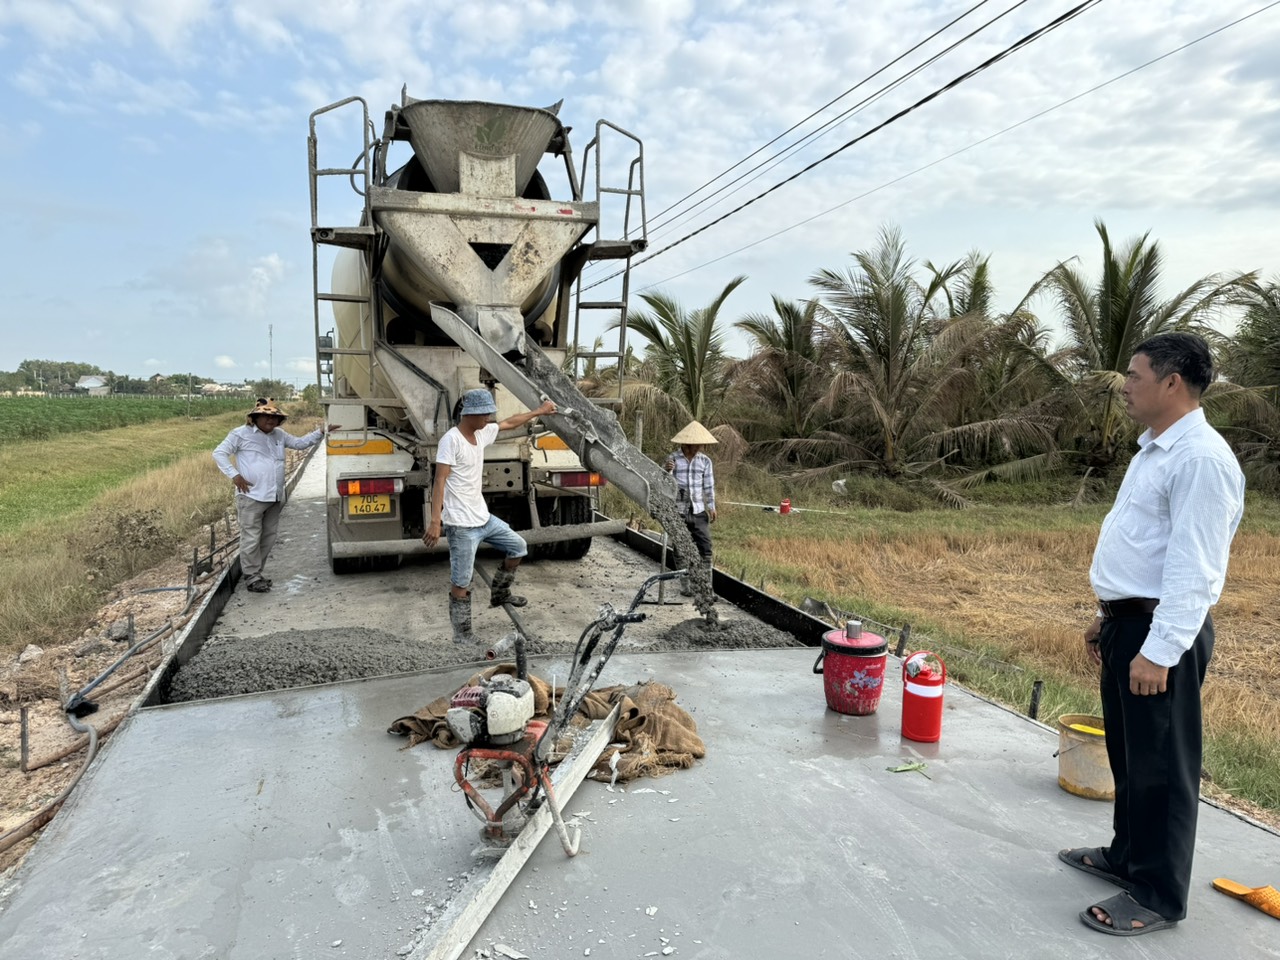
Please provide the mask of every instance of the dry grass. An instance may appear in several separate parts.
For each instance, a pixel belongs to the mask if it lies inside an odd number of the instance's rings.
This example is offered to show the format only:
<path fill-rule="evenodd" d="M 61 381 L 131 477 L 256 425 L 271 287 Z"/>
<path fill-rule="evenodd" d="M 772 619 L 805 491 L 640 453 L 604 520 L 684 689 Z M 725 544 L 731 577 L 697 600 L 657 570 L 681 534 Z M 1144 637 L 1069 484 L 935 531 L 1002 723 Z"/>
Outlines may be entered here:
<path fill-rule="evenodd" d="M 1091 699 L 1097 710 L 1096 669 L 1084 654 L 1081 633 L 1096 611 L 1087 575 L 1099 527 L 1093 515 L 1044 508 L 1039 529 L 1034 523 L 1035 512 L 1007 510 L 985 516 L 900 516 L 867 512 L 849 516 L 743 517 L 741 510 L 722 514 L 716 556 L 730 572 L 740 563 L 770 590 L 796 603 L 805 595 L 826 599 L 839 607 L 870 612 L 894 623 L 911 622 L 921 647 L 932 637 L 992 656 L 1025 669 L 1024 680 L 992 678 L 977 689 L 1023 709 L 1031 677 L 1041 677 L 1066 689 L 1056 695 L 1055 704 Z M 1280 610 L 1275 603 L 1280 541 L 1273 528 L 1274 507 L 1267 507 L 1236 536 L 1225 591 L 1213 612 L 1217 644 L 1205 686 L 1206 764 L 1220 784 L 1276 811 L 1280 806 Z"/>
<path fill-rule="evenodd" d="M 1095 613 L 1087 573 L 1096 539 L 1096 529 L 1013 535 L 1002 533 L 900 534 L 863 533 L 847 551 L 818 550 L 808 538 L 753 538 L 745 544 L 749 550 L 767 552 L 775 563 L 805 570 L 803 581 L 815 596 L 864 596 L 899 608 L 909 615 L 963 634 L 969 640 L 1005 650 L 1012 662 L 1027 666 L 1066 670 L 1085 679 L 1095 674 L 1082 655 L 1081 632 Z M 1270 729 L 1280 729 L 1280 612 L 1275 605 L 1275 572 L 1280 562 L 1280 539 L 1266 533 L 1244 532 L 1235 541 L 1227 586 L 1215 611 L 1217 645 L 1205 691 L 1206 712 L 1211 725 L 1270 722 Z"/>

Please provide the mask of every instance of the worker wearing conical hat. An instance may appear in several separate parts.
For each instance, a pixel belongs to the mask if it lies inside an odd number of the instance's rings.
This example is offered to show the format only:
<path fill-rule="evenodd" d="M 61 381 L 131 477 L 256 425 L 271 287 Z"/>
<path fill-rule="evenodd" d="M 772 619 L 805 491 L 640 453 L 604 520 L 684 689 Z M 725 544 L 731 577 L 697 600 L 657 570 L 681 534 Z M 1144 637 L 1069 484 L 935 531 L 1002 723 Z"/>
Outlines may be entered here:
<path fill-rule="evenodd" d="M 695 419 L 672 437 L 671 442 L 680 445 L 665 460 L 665 469 L 672 473 L 677 485 L 677 506 L 704 562 L 710 567 L 712 559 L 712 544 L 708 525 L 716 520 L 714 468 L 711 459 L 702 451 L 702 447 L 718 443 L 714 435 Z M 692 593 L 686 578 L 682 583 L 681 592 L 686 596 Z"/>

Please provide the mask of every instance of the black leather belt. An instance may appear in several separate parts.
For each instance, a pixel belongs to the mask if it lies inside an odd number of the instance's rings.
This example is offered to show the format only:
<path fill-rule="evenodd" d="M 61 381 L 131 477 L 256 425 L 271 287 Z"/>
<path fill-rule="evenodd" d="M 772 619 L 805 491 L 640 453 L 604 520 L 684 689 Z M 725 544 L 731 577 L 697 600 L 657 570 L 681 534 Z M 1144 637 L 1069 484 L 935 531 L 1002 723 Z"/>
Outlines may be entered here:
<path fill-rule="evenodd" d="M 1158 599 L 1144 598 L 1126 598 L 1114 600 L 1099 600 L 1098 605 L 1104 618 L 1109 619 L 1138 616 L 1152 614 L 1160 602 Z"/>

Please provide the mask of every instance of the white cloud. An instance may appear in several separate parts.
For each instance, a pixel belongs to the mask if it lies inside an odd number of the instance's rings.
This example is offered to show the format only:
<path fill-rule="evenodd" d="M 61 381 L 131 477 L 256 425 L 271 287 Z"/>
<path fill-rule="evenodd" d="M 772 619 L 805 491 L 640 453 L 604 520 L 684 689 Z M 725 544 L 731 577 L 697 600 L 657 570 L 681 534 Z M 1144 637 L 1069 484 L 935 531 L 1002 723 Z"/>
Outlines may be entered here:
<path fill-rule="evenodd" d="M 52 0 L 14 0 L 0 8 L 0 27 L 17 27 L 30 34 L 42 45 L 57 49 L 84 44 L 100 39 L 101 18 L 87 17 L 73 5 Z M 95 25 L 94 19 L 100 20 Z"/>
<path fill-rule="evenodd" d="M 201 98 L 195 88 L 185 80 L 166 75 L 145 81 L 107 61 L 99 59 L 83 64 L 45 53 L 31 59 L 16 73 L 14 81 L 19 88 L 33 96 L 47 101 L 53 108 L 62 111 L 99 115 L 104 105 L 120 114 L 145 117 L 194 108 Z"/>
<path fill-rule="evenodd" d="M 0 27 L 19 27 L 43 45 L 55 49 L 75 48 L 108 41 L 131 45 L 139 32 L 145 34 L 166 54 L 176 54 L 183 51 L 196 26 L 209 19 L 213 10 L 212 0 L 11 0 L 0 8 Z"/>
<path fill-rule="evenodd" d="M 143 361 L 143 367 L 154 367 L 158 368 L 167 366 L 170 362 L 166 359 L 149 358 Z"/>
<path fill-rule="evenodd" d="M 215 367 L 221 370 L 227 370 L 232 369 L 238 366 L 235 360 L 229 355 L 220 355 L 213 358 L 213 363 Z"/>
<path fill-rule="evenodd" d="M 260 319 L 269 316 L 275 288 L 286 273 L 285 263 L 279 254 L 273 253 L 249 259 L 238 249 L 243 240 L 221 237 L 206 237 L 195 243 L 176 259 L 164 264 L 153 265 L 144 276 L 127 284 L 130 289 L 141 291 L 166 291 L 183 298 L 188 304 L 188 311 L 208 322 L 217 322 L 231 315 L 242 319 Z"/>
<path fill-rule="evenodd" d="M 246 309 L 251 316 L 265 316 L 273 287 L 285 274 L 284 262 L 278 254 L 273 253 L 266 256 L 258 258 L 250 268 L 247 284 Z"/>
<path fill-rule="evenodd" d="M 238 4 L 232 7 L 231 14 L 232 22 L 239 31 L 254 43 L 270 51 L 292 50 L 295 46 L 295 37 L 279 18 L 268 15 L 264 10 L 262 4 L 255 3 L 251 5 Z"/>
<path fill-rule="evenodd" d="M 0 250 L 19 284 L 9 303 L 29 304 L 53 286 L 68 294 L 67 325 L 91 312 L 104 341 L 154 344 L 184 366 L 180 348 L 203 358 L 234 347 L 246 368 L 269 369 L 267 325 L 274 324 L 275 371 L 312 373 L 310 303 L 304 139 L 309 111 L 354 93 L 367 98 L 375 128 L 406 82 L 412 96 L 478 98 L 543 105 L 562 98 L 579 165 L 597 117 L 606 117 L 644 138 L 649 217 L 747 155 L 942 25 L 954 13 L 926 0 L 892 4 L 719 0 L 605 3 L 570 0 L 0 0 L 0 23 L 11 83 L 0 90 L 0 184 L 13 231 Z M 806 278 L 818 267 L 843 267 L 850 251 L 871 245 L 881 223 L 902 223 L 913 255 L 949 261 L 976 245 L 990 251 L 1001 291 L 1016 297 L 1036 273 L 1073 254 L 1093 262 L 1092 219 L 1101 215 L 1121 238 L 1150 229 L 1169 254 L 1171 286 L 1235 265 L 1275 273 L 1280 229 L 1280 76 L 1272 65 L 1280 37 L 1280 8 L 893 185 L 887 184 L 1255 9 L 1256 0 L 1195 5 L 1163 0 L 1105 4 L 635 271 L 632 289 L 660 282 L 690 306 L 705 303 L 737 272 L 751 279 L 729 302 L 729 313 L 770 309 L 768 295 L 807 296 Z M 655 250 L 751 198 L 1022 36 L 1055 12 L 1029 3 L 804 148 L 652 236 Z M 993 15 L 986 8 L 731 173 L 731 179 Z M 349 165 L 360 147 L 357 123 L 321 123 L 321 148 L 334 147 L 333 165 Z M 26 186 L 32 150 L 49 159 L 48 189 Z M 50 235 L 77 271 L 44 269 Z M 838 206 L 832 213 L 737 254 L 731 251 Z M 122 275 L 130 302 L 113 308 Z"/>

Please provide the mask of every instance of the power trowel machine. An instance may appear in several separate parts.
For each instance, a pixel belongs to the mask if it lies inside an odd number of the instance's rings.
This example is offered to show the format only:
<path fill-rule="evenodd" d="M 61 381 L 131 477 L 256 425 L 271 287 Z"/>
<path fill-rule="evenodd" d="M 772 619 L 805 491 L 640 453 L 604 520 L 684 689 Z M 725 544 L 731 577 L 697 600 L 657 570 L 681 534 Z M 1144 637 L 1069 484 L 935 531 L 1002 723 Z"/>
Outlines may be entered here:
<path fill-rule="evenodd" d="M 563 698 L 557 703 L 549 721 L 534 721 L 534 691 L 527 678 L 523 631 L 518 623 L 515 640 L 517 676 L 500 675 L 457 691 L 445 716 L 450 729 L 464 744 L 455 761 L 455 777 L 465 796 L 469 808 L 481 821 L 482 854 L 499 854 L 516 839 L 527 820 L 546 802 L 564 850 L 572 858 L 578 851 L 580 829 L 567 827 L 553 789 L 550 762 L 553 749 L 614 652 L 628 624 L 644 621 L 646 614 L 636 612 L 650 586 L 682 576 L 686 571 L 674 571 L 653 575 L 644 582 L 626 612 L 619 612 L 607 603 L 579 636 Z M 487 774 L 495 763 L 500 773 L 502 792 L 497 804 L 491 804 L 471 776 L 473 763 L 484 760 Z M 613 633 L 601 643 L 601 637 L 609 631 Z"/>

